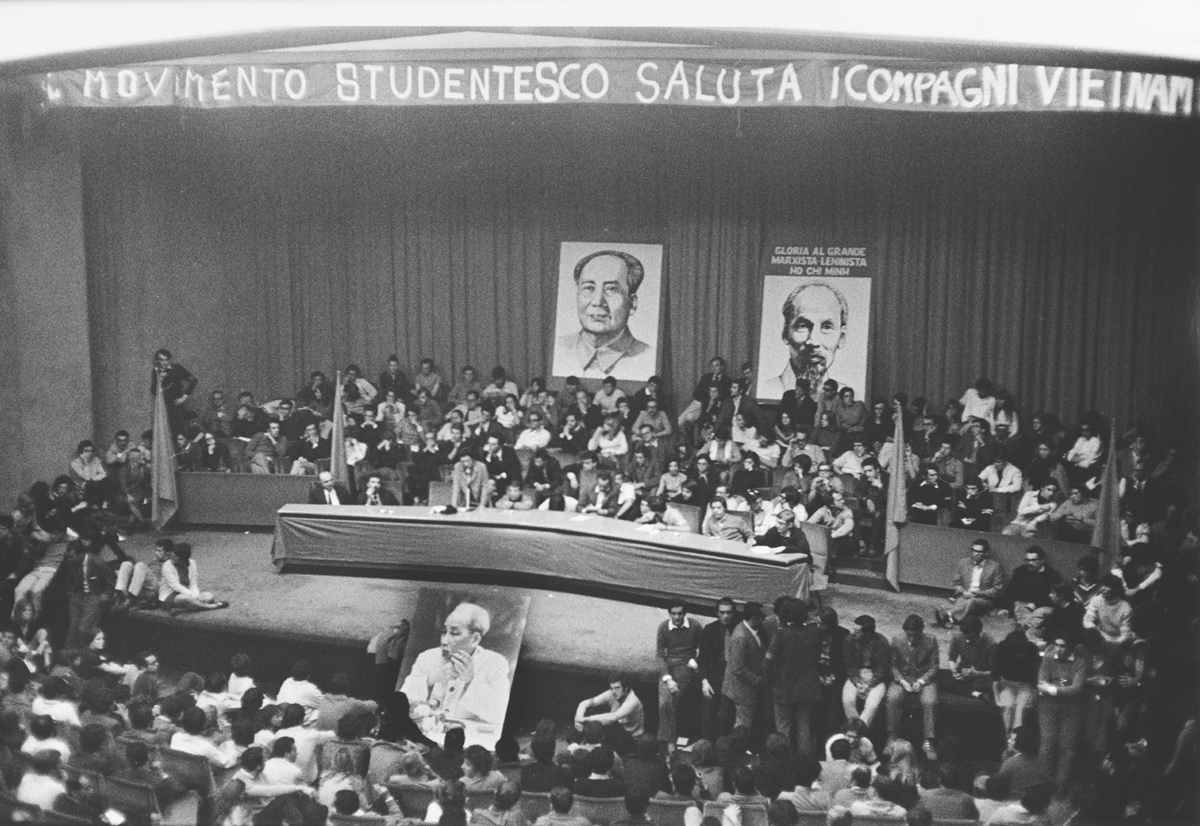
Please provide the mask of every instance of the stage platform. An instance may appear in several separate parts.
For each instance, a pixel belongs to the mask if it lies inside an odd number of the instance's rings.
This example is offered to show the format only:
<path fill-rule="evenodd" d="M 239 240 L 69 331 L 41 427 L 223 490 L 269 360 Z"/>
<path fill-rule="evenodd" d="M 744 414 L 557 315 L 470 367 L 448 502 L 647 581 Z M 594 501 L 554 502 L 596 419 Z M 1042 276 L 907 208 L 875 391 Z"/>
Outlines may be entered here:
<path fill-rule="evenodd" d="M 589 514 L 483 509 L 446 515 L 432 513 L 429 508 L 310 505 L 286 505 L 278 511 L 272 556 L 279 569 L 395 578 L 437 578 L 523 587 L 556 587 L 582 594 L 608 596 L 624 601 L 658 601 L 684 594 L 696 605 L 713 608 L 722 596 L 768 603 L 782 594 L 807 596 L 812 572 L 802 557 L 697 534 L 653 530 L 649 527 Z"/>
<path fill-rule="evenodd" d="M 372 636 L 401 617 L 411 616 L 423 581 L 296 573 L 279 576 L 271 562 L 271 533 L 193 530 L 166 533 L 176 541 L 191 542 L 199 568 L 199 584 L 232 603 L 228 609 L 171 617 L 163 612 L 135 612 L 106 620 L 113 654 L 129 658 L 144 648 L 156 651 L 167 669 L 203 672 L 227 669 L 229 657 L 238 650 L 252 654 L 256 677 L 266 685 L 281 683 L 294 659 L 303 655 L 314 663 L 318 682 L 336 671 L 347 671 L 359 692 L 370 689 L 373 665 L 364 648 Z M 667 614 L 662 608 L 552 590 L 524 588 L 532 599 L 510 705 L 510 724 L 529 731 L 543 714 L 566 720 L 580 698 L 598 693 L 610 671 L 628 672 L 649 710 L 655 707 L 657 668 L 654 652 L 655 632 Z M 945 599 L 925 594 L 893 594 L 882 590 L 834 584 L 821 596 L 824 603 L 836 608 L 845 627 L 861 613 L 876 617 L 881 634 L 899 636 L 904 618 L 912 612 L 929 619 Z M 123 545 L 137 559 L 151 561 L 156 534 L 136 534 Z M 1007 621 L 987 617 L 984 624 L 994 636 L 1007 633 Z M 950 632 L 931 627 L 945 658 Z"/>

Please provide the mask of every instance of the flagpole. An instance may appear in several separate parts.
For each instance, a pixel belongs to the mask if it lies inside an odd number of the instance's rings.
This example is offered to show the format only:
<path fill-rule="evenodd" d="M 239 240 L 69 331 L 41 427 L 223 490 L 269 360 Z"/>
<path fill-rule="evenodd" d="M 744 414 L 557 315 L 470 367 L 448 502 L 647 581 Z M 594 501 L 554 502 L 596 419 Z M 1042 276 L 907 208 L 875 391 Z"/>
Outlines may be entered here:
<path fill-rule="evenodd" d="M 886 563 L 886 577 L 889 584 L 895 591 L 899 592 L 899 550 L 900 528 L 907 522 L 905 437 L 903 425 L 903 412 L 899 402 L 894 402 L 895 427 L 894 432 L 894 455 L 892 472 L 888 488 L 884 551 Z"/>
<path fill-rule="evenodd" d="M 1121 550 L 1121 532 L 1119 498 L 1119 482 L 1116 458 L 1117 424 L 1115 415 L 1111 420 L 1110 435 L 1102 476 L 1096 523 L 1093 529 L 1091 544 L 1100 551 L 1100 561 L 1103 571 L 1111 570 Z"/>
<path fill-rule="evenodd" d="M 349 489 L 349 475 L 346 459 L 342 375 L 340 371 L 336 371 L 336 385 L 333 412 L 333 426 L 331 438 L 331 473 L 335 484 L 340 483 Z"/>
<path fill-rule="evenodd" d="M 173 437 L 170 426 L 160 377 L 154 396 L 151 455 L 151 524 L 157 530 L 161 530 L 177 512 L 178 504 Z"/>

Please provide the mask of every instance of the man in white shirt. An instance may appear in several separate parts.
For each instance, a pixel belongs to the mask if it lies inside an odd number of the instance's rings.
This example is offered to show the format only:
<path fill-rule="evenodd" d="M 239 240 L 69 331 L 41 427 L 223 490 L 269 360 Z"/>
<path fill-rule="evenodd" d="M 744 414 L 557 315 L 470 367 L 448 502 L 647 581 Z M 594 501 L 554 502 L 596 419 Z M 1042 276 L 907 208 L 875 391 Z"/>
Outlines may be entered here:
<path fill-rule="evenodd" d="M 617 404 L 620 399 L 625 398 L 625 393 L 617 387 L 617 380 L 611 376 L 606 376 L 603 381 L 601 389 L 593 398 L 593 403 L 599 407 L 604 415 L 617 413 Z"/>
<path fill-rule="evenodd" d="M 271 784 L 296 785 L 304 782 L 301 768 L 296 764 L 297 754 L 297 748 L 293 738 L 286 736 L 277 737 L 272 747 L 272 757 L 265 762 L 262 775 L 264 781 Z"/>
<path fill-rule="evenodd" d="M 832 461 L 833 469 L 837 474 L 848 474 L 859 480 L 863 474 L 862 462 L 869 457 L 863 436 L 859 434 L 853 438 L 852 449 L 844 452 Z"/>
<path fill-rule="evenodd" d="M 1101 441 L 1089 424 L 1085 423 L 1081 425 L 1080 435 L 1066 455 L 1068 477 L 1071 484 L 1084 484 L 1090 479 L 1098 475 L 1099 468 L 1098 464 L 1103 452 L 1103 446 Z"/>
<path fill-rule="evenodd" d="M 343 401 L 351 412 L 359 412 L 363 409 L 372 405 L 378 395 L 378 389 L 361 375 L 362 371 L 356 364 L 347 365 L 344 385 L 355 385 L 360 399 Z"/>
<path fill-rule="evenodd" d="M 279 741 L 285 738 L 292 740 L 294 747 L 295 755 L 292 760 L 298 768 L 303 782 L 312 783 L 316 781 L 319 773 L 318 751 L 321 744 L 335 739 L 336 733 L 331 730 L 310 729 L 305 726 L 305 710 L 298 704 L 292 703 L 284 706 L 280 729 L 276 733 L 274 754 L 279 755 Z"/>
<path fill-rule="evenodd" d="M 207 723 L 207 714 L 196 706 L 184 712 L 180 720 L 184 730 L 175 732 L 172 736 L 170 743 L 172 749 L 207 758 L 214 768 L 223 769 L 230 768 L 236 764 L 237 758 L 233 750 L 233 741 L 227 741 L 220 746 L 202 734 Z"/>
<path fill-rule="evenodd" d="M 520 389 L 515 383 L 509 380 L 503 367 L 497 366 L 492 371 L 492 382 L 481 389 L 481 397 L 488 401 L 503 404 L 506 396 L 511 395 L 520 397 Z"/>
<path fill-rule="evenodd" d="M 1014 465 L 1010 463 L 1002 456 L 997 456 L 994 462 L 983 469 L 979 475 L 979 480 L 985 491 L 997 494 L 1007 494 L 1020 492 L 1023 487 L 1023 478 L 1020 470 Z"/>
<path fill-rule="evenodd" d="M 668 438 L 672 432 L 672 427 L 670 419 L 660 408 L 658 398 L 650 396 L 645 398 L 644 407 L 635 420 L 633 427 L 634 433 L 642 433 L 642 426 L 649 426 L 655 438 Z"/>
<path fill-rule="evenodd" d="M 809 432 L 804 429 L 798 429 L 795 434 L 788 448 L 783 454 L 780 460 L 780 465 L 784 467 L 791 467 L 796 464 L 799 457 L 806 454 L 811 460 L 810 472 L 826 460 L 824 451 L 818 446 L 809 442 Z"/>
<path fill-rule="evenodd" d="M 542 414 L 535 412 L 530 412 L 526 418 L 527 426 L 517 437 L 514 447 L 516 451 L 525 450 L 533 452 L 548 447 L 552 436 L 549 430 L 545 428 Z"/>
<path fill-rule="evenodd" d="M 306 660 L 298 660 L 293 664 L 290 677 L 284 680 L 277 695 L 277 701 L 280 706 L 289 703 L 294 703 L 302 706 L 307 710 L 315 710 L 319 704 L 322 697 L 322 691 L 310 680 L 311 672 L 311 664 Z"/>
<path fill-rule="evenodd" d="M 609 677 L 609 689 L 594 697 L 581 701 L 577 708 L 574 721 L 576 729 L 582 732 L 585 722 L 594 721 L 606 725 L 613 723 L 619 724 L 634 737 L 644 736 L 644 709 L 640 700 L 629 686 L 629 680 L 622 675 L 614 675 Z M 591 714 L 587 713 L 594 708 L 603 708 L 607 710 Z"/>
<path fill-rule="evenodd" d="M 38 806 L 44 810 L 52 809 L 57 799 L 67 792 L 65 785 L 55 777 L 60 760 L 50 752 L 46 754 L 35 754 L 29 757 L 27 762 L 31 771 L 25 773 L 15 792 L 16 799 L 22 803 Z"/>

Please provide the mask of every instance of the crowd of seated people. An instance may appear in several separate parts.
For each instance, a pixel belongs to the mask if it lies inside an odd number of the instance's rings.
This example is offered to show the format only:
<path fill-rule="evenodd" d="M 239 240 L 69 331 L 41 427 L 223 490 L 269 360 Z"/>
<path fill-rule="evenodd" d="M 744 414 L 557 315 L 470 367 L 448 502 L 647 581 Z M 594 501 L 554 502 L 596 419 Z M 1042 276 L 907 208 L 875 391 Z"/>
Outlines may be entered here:
<path fill-rule="evenodd" d="M 815 720 L 848 720 L 849 743 L 878 717 L 888 717 L 889 740 L 865 780 L 845 770 L 846 796 L 833 783 L 806 781 L 819 754 L 793 746 L 785 782 L 763 781 L 758 770 L 769 754 L 747 754 L 748 731 L 721 733 L 729 802 L 822 800 L 854 814 L 912 808 L 912 795 L 973 790 L 954 764 L 953 738 L 937 737 L 929 710 L 940 689 L 999 706 L 1013 755 L 978 790 L 1024 809 L 1000 817 L 1035 817 L 1045 808 L 1046 786 L 1003 784 L 1033 755 L 1059 800 L 1082 780 L 1096 783 L 1106 804 L 1159 813 L 1194 791 L 1180 782 L 1165 790 L 1159 780 L 1184 776 L 1195 767 L 1195 722 L 1180 726 L 1181 686 L 1194 685 L 1195 534 L 1174 449 L 1154 451 L 1145 434 L 1133 428 L 1115 445 L 1103 444 L 1099 418 L 1089 415 L 1072 435 L 1048 412 L 1022 419 L 1012 398 L 983 379 L 939 412 L 900 393 L 867 406 L 829 380 L 814 397 L 800 379 L 772 418 L 748 398 L 750 378 L 726 376 L 724 360 L 715 359 L 678 416 L 661 393 L 657 377 L 629 395 L 607 380 L 593 396 L 572 379 L 556 394 L 535 378 L 524 393 L 500 367 L 485 386 L 469 366 L 451 387 L 427 358 L 410 382 L 394 357 L 374 384 L 351 364 L 342 389 L 353 502 L 383 503 L 384 483 L 403 481 L 403 502 L 427 502 L 430 484 L 448 479 L 457 506 L 573 510 L 674 529 L 687 525 L 679 506 L 695 507 L 706 534 L 805 552 L 799 521 L 825 525 L 841 554 L 880 552 L 887 487 L 894 477 L 906 480 L 911 521 L 1088 542 L 1103 462 L 1117 461 L 1126 548 L 1112 573 L 1082 567 L 1070 583 L 1038 570 L 1004 573 L 998 591 L 981 600 L 968 571 L 945 621 L 957 624 L 948 668 L 912 673 L 922 622 L 905 621 L 906 639 L 873 641 L 863 621 L 852 635 L 824 614 L 815 624 L 778 612 L 777 627 L 817 625 L 822 639 L 820 668 L 830 672 Z M 122 755 L 83 731 L 177 732 L 157 745 L 192 747 L 235 774 L 241 792 L 228 804 L 234 820 L 255 809 L 304 810 L 313 796 L 345 814 L 372 809 L 398 818 L 400 804 L 361 778 L 353 747 L 314 767 L 324 735 L 310 735 L 312 707 L 300 701 L 246 711 L 216 677 L 165 698 L 134 693 L 156 685 L 152 652 L 128 664 L 109 662 L 92 597 L 105 597 L 116 608 L 167 603 L 172 610 L 206 610 L 225 605 L 199 587 L 190 547 L 160 546 L 156 565 L 134 564 L 96 521 L 115 511 L 137 523 L 147 518 L 151 432 L 135 442 L 120 430 L 102 456 L 92 441 L 80 442 L 64 476 L 29 487 L 0 527 L 0 617 L 14 622 L 0 631 L 7 682 L 4 723 L 11 736 L 4 777 L 19 801 L 86 807 L 88 792 L 62 782 L 61 764 L 37 744 L 62 744 L 62 758 L 88 756 L 149 778 L 154 766 L 141 749 Z M 213 391 L 199 414 L 178 403 L 171 416 L 177 458 L 182 469 L 307 474 L 327 472 L 335 388 L 317 371 L 294 397 L 259 404 L 245 391 L 231 410 L 222 391 Z M 396 722 L 377 739 L 405 755 L 422 754 L 426 765 L 372 773 L 377 782 L 403 773 L 415 782 L 455 781 L 442 751 Z M 924 710 L 919 771 L 895 771 L 905 748 L 894 716 L 910 705 Z M 1010 613 L 1014 630 L 1000 641 L 986 637 L 973 619 L 993 609 Z M 670 770 L 668 795 L 702 794 L 702 785 Z M 453 783 L 442 783 L 442 815 L 458 812 Z M 570 818 L 571 800 L 559 792 L 552 817 Z M 337 740 L 366 742 L 359 730 L 337 725 Z M 511 788 L 492 815 L 499 823 L 512 808 Z M 738 761 L 747 763 L 755 782 L 736 785 Z M 101 593 L 71 596 L 82 580 L 98 583 Z M 896 455 L 895 416 L 906 434 L 903 455 Z M 326 769 L 347 787 L 320 789 Z M 112 573 L 96 579 L 85 574 L 97 562 Z M 217 712 L 193 713 L 200 696 Z M 470 760 L 474 779 L 493 773 Z M 789 823 L 786 809 L 771 809 L 776 822 Z"/>
<path fill-rule="evenodd" d="M 661 525 L 661 508 L 679 504 L 700 508 L 702 525 L 719 485 L 748 502 L 766 497 L 769 518 L 787 505 L 798 519 L 818 521 L 831 529 L 837 555 L 875 556 L 882 552 L 885 496 L 893 477 L 906 484 L 909 521 L 1088 543 L 1098 517 L 1097 499 L 1104 462 L 1116 461 L 1128 540 L 1143 522 L 1160 534 L 1182 531 L 1187 501 L 1181 460 L 1171 445 L 1154 446 L 1142 428 L 1132 426 L 1115 445 L 1105 445 L 1100 415 L 1086 412 L 1073 430 L 1049 412 L 1023 415 L 1012 395 L 983 378 L 938 410 L 926 399 L 901 392 L 866 403 L 831 379 L 812 389 L 802 377 L 772 411 L 751 399 L 753 368 L 747 363 L 735 379 L 716 356 L 681 410 L 674 410 L 656 375 L 628 394 L 610 376 L 592 394 L 573 376 L 555 393 L 538 377 L 523 390 L 503 367 L 495 367 L 487 383 L 471 365 L 451 384 L 427 357 L 410 379 L 394 354 L 373 383 L 355 363 L 346 368 L 340 393 L 345 415 L 351 503 L 367 502 L 366 485 L 373 476 L 403 504 L 428 502 L 431 483 L 448 483 L 454 507 L 574 510 Z M 293 397 L 258 403 L 251 391 L 241 391 L 235 406 L 219 388 L 191 410 L 197 379 L 159 350 L 155 367 L 169 401 L 177 465 L 184 470 L 312 475 L 330 467 L 333 405 L 340 394 L 322 371 L 314 371 Z M 121 430 L 104 453 L 90 441 L 80 442 L 68 469 L 69 497 L 33 503 L 39 517 L 62 520 L 64 506 L 125 512 L 136 523 L 144 522 L 149 496 L 149 431 L 135 443 Z M 904 432 L 904 455 L 896 455 L 895 418 Z"/>
<path fill-rule="evenodd" d="M 950 818 L 992 824 L 1180 820 L 1193 811 L 1197 748 L 1194 699 L 1195 564 L 1188 589 L 1161 592 L 1152 610 L 1128 606 L 1116 575 L 1069 585 L 1053 580 L 1033 553 L 1028 571 L 1009 582 L 1054 583 L 1052 607 L 1014 610 L 1012 632 L 997 643 L 969 613 L 952 636 L 946 663 L 915 615 L 892 640 L 878 634 L 872 616 L 855 617 L 852 632 L 841 626 L 836 611 L 785 596 L 768 616 L 753 602 L 737 613 L 732 599 L 714 623 L 718 647 L 705 646 L 703 629 L 691 642 L 707 688 L 717 685 L 712 729 L 686 749 L 646 734 L 642 706 L 623 675 L 612 677 L 609 691 L 581 703 L 565 747 L 553 720 L 539 722 L 524 756 L 506 736 L 493 753 L 478 746 L 464 748 L 461 728 L 434 744 L 410 719 L 406 697 L 384 694 L 382 703 L 355 696 L 346 674 L 328 675 L 301 659 L 278 684 L 260 685 L 248 656 L 235 654 L 227 671 L 162 680 L 155 652 L 141 652 L 132 664 L 109 660 L 102 630 L 83 649 L 44 653 L 30 648 L 17 628 L 0 628 L 3 686 L 0 700 L 2 805 L 11 813 L 49 811 L 92 820 L 109 805 L 103 782 L 111 777 L 152 787 L 161 809 L 196 807 L 200 791 L 213 824 L 324 822 L 328 815 L 355 815 L 380 822 L 521 824 L 523 792 L 549 794 L 545 826 L 586 824 L 591 798 L 620 799 L 629 821 L 659 823 L 660 805 L 683 805 L 688 824 L 713 814 L 721 823 L 746 824 L 763 811 L 770 823 L 795 825 L 802 813 L 840 823 L 856 818 Z M 940 691 L 998 707 L 1011 731 L 1007 749 L 999 766 L 980 773 L 957 732 L 938 732 L 931 711 Z M 190 789 L 164 768 L 178 751 L 207 759 L 216 780 L 213 790 Z M 719 710 L 734 679 L 759 688 L 745 720 Z M 761 656 L 734 664 L 722 636 L 755 635 Z M 679 731 L 698 731 L 701 723 L 679 718 Z"/>

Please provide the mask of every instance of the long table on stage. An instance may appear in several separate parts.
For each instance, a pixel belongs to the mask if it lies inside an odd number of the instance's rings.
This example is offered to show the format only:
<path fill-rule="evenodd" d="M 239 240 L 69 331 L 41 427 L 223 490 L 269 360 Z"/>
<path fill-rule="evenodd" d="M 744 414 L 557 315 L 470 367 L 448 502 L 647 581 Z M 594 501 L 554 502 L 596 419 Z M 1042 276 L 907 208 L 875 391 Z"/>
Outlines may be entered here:
<path fill-rule="evenodd" d="M 758 553 L 744 544 L 694 534 L 654 530 L 611 518 L 570 513 L 484 509 L 437 516 L 427 508 L 311 505 L 286 505 L 278 510 L 271 558 L 281 571 L 301 570 L 353 575 L 430 579 L 553 588 L 623 598 L 652 599 L 681 594 L 700 604 L 714 604 L 723 596 L 768 602 L 782 594 L 800 594 L 810 580 L 809 566 L 796 554 Z"/>

